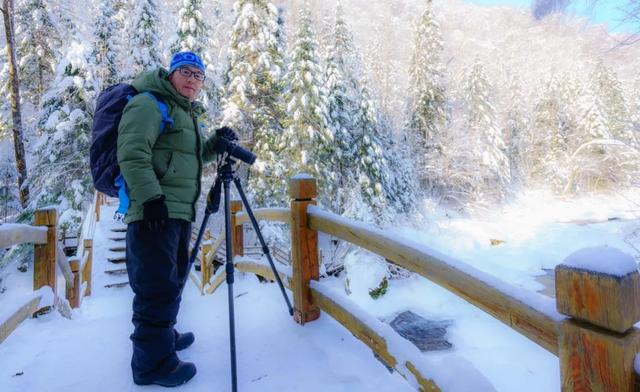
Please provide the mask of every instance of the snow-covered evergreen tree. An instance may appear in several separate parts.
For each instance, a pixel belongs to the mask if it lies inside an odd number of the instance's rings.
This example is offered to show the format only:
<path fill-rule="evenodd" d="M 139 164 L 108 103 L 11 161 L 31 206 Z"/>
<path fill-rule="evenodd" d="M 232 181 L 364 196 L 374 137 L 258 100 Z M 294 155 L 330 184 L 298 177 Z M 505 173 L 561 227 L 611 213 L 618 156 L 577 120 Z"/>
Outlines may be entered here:
<path fill-rule="evenodd" d="M 631 129 L 629 107 L 624 95 L 624 91 L 617 75 L 612 69 L 600 61 L 596 66 L 591 77 L 591 82 L 594 92 L 599 98 L 600 110 L 605 118 L 611 137 L 628 144 L 632 146 L 637 145 L 637 138 L 633 133 Z"/>
<path fill-rule="evenodd" d="M 523 179 L 523 167 L 525 164 L 525 153 L 528 149 L 528 122 L 522 88 L 521 82 L 517 75 L 512 75 L 510 82 L 509 90 L 511 94 L 509 101 L 509 106 L 507 110 L 505 131 L 507 142 L 507 155 L 509 159 L 510 175 L 513 181 L 521 183 Z"/>
<path fill-rule="evenodd" d="M 191 51 L 198 54 L 202 57 L 207 69 L 207 78 L 202 89 L 203 93 L 203 103 L 207 106 L 208 110 L 207 115 L 210 123 L 217 118 L 220 112 L 220 90 L 217 84 L 218 80 L 216 75 L 217 71 L 216 67 L 218 58 L 214 44 L 211 38 L 212 31 L 211 26 L 207 21 L 203 14 L 204 10 L 204 5 L 202 0 L 185 0 L 178 14 L 179 20 L 175 39 L 173 43 L 170 47 L 169 57 L 175 53 L 181 51 Z"/>
<path fill-rule="evenodd" d="M 7 156 L 0 159 L 0 221 L 3 223 L 7 223 L 12 220 L 8 219 L 21 209 L 16 185 L 17 181 L 17 175 L 15 162 L 11 157 Z"/>
<path fill-rule="evenodd" d="M 143 0 L 136 2 L 133 14 L 132 33 L 130 40 L 130 51 L 132 58 L 132 70 L 131 75 L 135 76 L 144 71 L 163 65 L 159 48 L 160 47 L 159 26 L 160 20 L 157 0 Z"/>
<path fill-rule="evenodd" d="M 91 137 L 90 132 L 92 121 L 92 103 L 95 95 L 91 81 L 86 53 L 90 50 L 78 41 L 73 41 L 68 47 L 66 54 L 58 66 L 56 79 L 53 86 L 43 97 L 43 107 L 39 120 L 42 136 L 35 151 L 34 159 L 35 163 L 30 171 L 30 183 L 33 194 L 30 207 L 35 208 L 45 205 L 58 205 L 62 212 L 60 223 L 63 227 L 67 226 L 72 230 L 78 229 L 83 215 L 83 203 L 89 199 L 92 188 L 92 183 L 88 161 Z"/>
<path fill-rule="evenodd" d="M 24 97 L 37 107 L 40 102 L 40 98 L 55 76 L 55 69 L 59 56 L 59 51 L 62 45 L 61 35 L 48 6 L 43 0 L 26 0 L 19 9 L 16 20 L 17 24 L 17 35 L 20 39 L 17 50 L 17 56 L 19 60 L 19 70 Z"/>
<path fill-rule="evenodd" d="M 93 51 L 91 61 L 95 68 L 96 86 L 100 90 L 119 82 L 118 66 L 117 61 L 118 57 L 116 43 L 117 32 L 120 31 L 116 17 L 116 11 L 114 8 L 114 0 L 100 0 L 100 10 L 96 17 L 95 22 Z"/>
<path fill-rule="evenodd" d="M 358 210 L 347 205 L 355 200 L 361 200 L 366 203 L 373 217 L 380 218 L 384 207 L 389 206 L 399 209 L 404 209 L 405 205 L 394 203 L 405 199 L 397 197 L 398 189 L 394 188 L 396 179 L 390 174 L 389 165 L 391 161 L 384 156 L 393 154 L 391 139 L 387 128 L 381 126 L 375 105 L 369 94 L 364 78 L 362 64 L 351 31 L 344 18 L 342 6 L 337 6 L 336 17 L 331 44 L 327 52 L 325 86 L 328 104 L 329 124 L 334 135 L 335 156 L 332 171 L 335 177 L 333 181 L 334 186 L 332 209 L 338 213 Z M 355 186 L 363 195 L 355 199 L 351 193 Z"/>
<path fill-rule="evenodd" d="M 390 174 L 388 164 L 384 156 L 385 143 L 388 139 L 381 135 L 376 112 L 372 101 L 366 88 L 362 86 L 361 93 L 361 106 L 356 119 L 356 125 L 359 132 L 354 135 L 354 143 L 357 160 L 356 170 L 358 183 L 364 200 L 378 217 L 383 214 L 387 203 L 386 196 L 394 193 L 398 190 L 391 188 Z"/>
<path fill-rule="evenodd" d="M 279 139 L 282 133 L 282 126 L 284 115 L 282 96 L 283 88 L 284 55 L 279 48 L 277 35 L 278 29 L 278 9 L 268 0 L 237 0 L 233 6 L 235 21 L 232 27 L 228 58 L 229 64 L 226 72 L 223 105 L 223 124 L 230 126 L 239 132 L 242 143 L 254 151 L 262 162 L 256 167 L 264 172 L 259 175 L 264 177 L 250 188 L 255 191 L 265 192 L 270 187 L 279 186 L 282 180 L 277 177 L 282 174 L 276 169 Z"/>
<path fill-rule="evenodd" d="M 414 40 L 414 45 L 410 68 L 410 86 L 408 105 L 408 121 L 405 127 L 416 156 L 417 171 L 421 176 L 423 185 L 427 188 L 438 191 L 442 186 L 441 165 L 444 151 L 442 131 L 445 119 L 445 91 L 443 77 L 443 67 L 440 59 L 443 49 L 443 43 L 440 28 L 432 9 L 432 2 L 428 0 L 426 8 L 419 19 Z"/>
<path fill-rule="evenodd" d="M 307 173 L 312 175 L 318 180 L 321 191 L 318 193 L 329 201 L 332 197 L 331 181 L 332 175 L 330 164 L 333 147 L 333 136 L 327 122 L 326 99 L 322 90 L 322 82 L 323 74 L 317 51 L 318 44 L 311 26 L 310 16 L 307 11 L 303 9 L 300 14 L 298 31 L 289 56 L 290 61 L 285 78 L 285 82 L 288 87 L 285 96 L 287 119 L 280 146 L 282 150 L 280 159 L 287 163 L 287 177 L 300 173 Z M 284 182 L 279 188 L 286 189 Z"/>
<path fill-rule="evenodd" d="M 506 155 L 506 147 L 501 133 L 496 122 L 496 113 L 491 101 L 491 87 L 486 76 L 483 64 L 478 59 L 468 70 L 465 89 L 465 97 L 467 108 L 466 121 L 469 141 L 477 140 L 474 146 L 474 155 L 470 158 L 475 161 L 478 168 L 480 187 L 486 195 L 495 200 L 502 200 L 506 193 L 506 188 L 510 181 L 509 161 Z"/>
<path fill-rule="evenodd" d="M 175 39 L 170 48 L 170 55 L 176 52 L 183 51 L 191 51 L 203 55 L 209 48 L 209 37 L 211 28 L 203 16 L 203 0 L 185 0 L 182 7 L 179 9 L 178 18 L 178 26 Z"/>

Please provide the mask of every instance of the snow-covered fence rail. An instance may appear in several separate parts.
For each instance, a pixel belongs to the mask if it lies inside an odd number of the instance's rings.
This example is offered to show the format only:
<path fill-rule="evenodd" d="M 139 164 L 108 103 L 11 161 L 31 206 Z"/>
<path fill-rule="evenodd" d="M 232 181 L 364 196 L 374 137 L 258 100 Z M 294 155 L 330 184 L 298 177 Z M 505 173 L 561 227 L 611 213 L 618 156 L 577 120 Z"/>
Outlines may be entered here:
<path fill-rule="evenodd" d="M 46 228 L 39 227 L 23 224 L 2 224 L 0 227 L 0 248 L 7 248 L 12 246 L 26 243 L 39 244 L 47 243 L 47 232 Z"/>
<path fill-rule="evenodd" d="M 76 257 L 67 258 L 58 240 L 58 211 L 54 208 L 50 208 L 37 210 L 34 215 L 34 225 L 0 225 L 0 245 L 6 247 L 26 243 L 34 244 L 33 286 L 34 290 L 25 301 L 21 301 L 0 317 L 0 343 L 23 321 L 35 313 L 42 312 L 52 307 L 57 307 L 65 316 L 70 317 L 70 311 L 67 307 L 79 307 L 82 297 L 90 295 L 91 291 L 91 275 L 93 235 L 96 220 L 99 216 L 99 209 L 103 199 L 97 192 L 84 220 Z M 57 297 L 57 270 L 61 271 L 65 281 L 65 301 Z"/>
<path fill-rule="evenodd" d="M 332 293 L 319 282 L 318 249 L 317 232 L 329 234 L 383 256 L 389 261 L 429 279 L 481 309 L 559 357 L 560 361 L 563 391 L 609 390 L 614 391 L 640 391 L 640 379 L 635 368 L 640 369 L 640 355 L 636 356 L 640 348 L 640 330 L 634 326 L 640 319 L 640 278 L 634 261 L 627 262 L 623 272 L 593 269 L 588 266 L 615 264 L 616 255 L 608 253 L 599 260 L 592 260 L 600 253 L 584 252 L 576 256 L 581 263 L 556 267 L 556 300 L 509 285 L 466 264 L 427 247 L 365 224 L 326 212 L 315 206 L 316 189 L 314 179 L 307 177 L 294 177 L 290 182 L 291 208 L 263 209 L 254 211 L 257 219 L 289 223 L 291 228 L 291 271 L 278 271 L 283 281 L 293 292 L 296 321 L 302 324 L 318 318 L 320 309 L 333 317 L 371 348 L 383 360 L 421 390 L 438 390 L 451 382 L 431 364 L 427 365 L 392 334 L 385 333 L 385 325 L 365 315 L 346 299 Z M 239 271 L 251 272 L 273 280 L 273 274 L 266 265 L 239 261 L 236 265 Z M 236 210 L 233 221 L 235 235 L 249 217 Z M 224 281 L 224 271 L 213 277 L 211 292 Z M 232 241 L 235 255 L 242 254 L 242 243 L 236 239 Z"/>

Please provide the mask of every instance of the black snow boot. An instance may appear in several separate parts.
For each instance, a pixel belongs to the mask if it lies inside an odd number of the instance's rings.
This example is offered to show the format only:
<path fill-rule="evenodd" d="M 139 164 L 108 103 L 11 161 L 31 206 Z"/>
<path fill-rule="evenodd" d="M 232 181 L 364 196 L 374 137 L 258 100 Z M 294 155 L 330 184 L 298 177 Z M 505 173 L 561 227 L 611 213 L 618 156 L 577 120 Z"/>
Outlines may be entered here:
<path fill-rule="evenodd" d="M 186 383 L 195 376 L 196 372 L 196 368 L 194 364 L 190 362 L 186 362 L 180 361 L 175 369 L 167 374 L 149 382 L 140 383 L 136 382 L 136 384 L 141 385 L 153 385 L 151 384 L 159 385 L 165 387 L 176 387 Z"/>
<path fill-rule="evenodd" d="M 174 330 L 175 332 L 176 337 L 175 342 L 175 349 L 176 351 L 180 351 L 185 349 L 189 347 L 194 342 L 195 338 L 194 334 L 192 332 L 180 333 Z"/>

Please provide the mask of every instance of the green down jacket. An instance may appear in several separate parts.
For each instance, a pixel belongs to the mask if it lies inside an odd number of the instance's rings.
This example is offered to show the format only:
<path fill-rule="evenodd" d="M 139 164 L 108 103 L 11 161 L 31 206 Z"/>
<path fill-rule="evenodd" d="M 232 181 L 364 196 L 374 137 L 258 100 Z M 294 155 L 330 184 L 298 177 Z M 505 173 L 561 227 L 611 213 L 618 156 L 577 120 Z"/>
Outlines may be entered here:
<path fill-rule="evenodd" d="M 117 156 L 119 167 L 127 185 L 130 199 L 130 206 L 125 218 L 125 224 L 143 219 L 143 202 L 164 196 L 170 218 L 181 219 L 191 221 L 195 221 L 195 205 L 200 193 L 202 164 L 216 158 L 214 149 L 215 135 L 205 142 L 202 136 L 198 119 L 204 112 L 204 107 L 198 102 L 191 103 L 187 98 L 179 94 L 168 80 L 168 72 L 161 68 L 154 71 L 144 73 L 137 77 L 132 84 L 138 92 L 152 92 L 162 97 L 168 108 L 168 113 L 174 122 L 173 127 L 166 126 L 161 134 L 162 115 L 154 98 L 146 94 L 139 94 L 132 98 L 125 108 L 118 128 Z"/>

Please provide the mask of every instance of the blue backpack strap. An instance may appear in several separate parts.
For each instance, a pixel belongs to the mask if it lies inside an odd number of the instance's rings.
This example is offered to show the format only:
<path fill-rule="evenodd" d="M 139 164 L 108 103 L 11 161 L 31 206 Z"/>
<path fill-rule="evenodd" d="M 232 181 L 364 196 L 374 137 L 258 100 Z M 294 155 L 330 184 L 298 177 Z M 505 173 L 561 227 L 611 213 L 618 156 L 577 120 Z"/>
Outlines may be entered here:
<path fill-rule="evenodd" d="M 174 126 L 174 120 L 169 116 L 168 111 L 168 107 L 162 98 L 153 93 L 149 92 L 144 92 L 143 94 L 150 96 L 154 99 L 161 114 L 162 118 L 162 122 L 160 132 L 162 134 L 166 126 L 170 128 Z"/>
<path fill-rule="evenodd" d="M 119 220 L 122 220 L 126 214 L 130 205 L 130 203 L 127 186 L 122 174 L 119 174 L 115 180 L 115 184 L 118 189 L 119 205 L 114 217 Z M 143 94 L 150 96 L 154 99 L 162 117 L 162 121 L 160 127 L 160 135 L 164 132 L 165 127 L 173 128 L 174 120 L 168 115 L 168 107 L 164 101 L 161 98 L 150 92 L 144 92 Z M 130 100 L 134 97 L 130 95 L 126 98 Z"/>
<path fill-rule="evenodd" d="M 122 220 L 126 214 L 129 208 L 130 203 L 127 186 L 122 174 L 119 174 L 115 180 L 115 184 L 118 189 L 119 205 L 114 217 L 117 220 Z"/>

